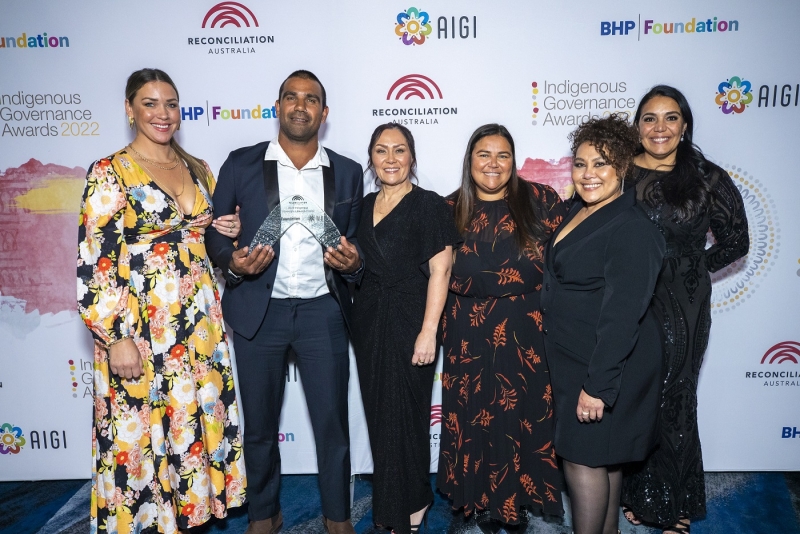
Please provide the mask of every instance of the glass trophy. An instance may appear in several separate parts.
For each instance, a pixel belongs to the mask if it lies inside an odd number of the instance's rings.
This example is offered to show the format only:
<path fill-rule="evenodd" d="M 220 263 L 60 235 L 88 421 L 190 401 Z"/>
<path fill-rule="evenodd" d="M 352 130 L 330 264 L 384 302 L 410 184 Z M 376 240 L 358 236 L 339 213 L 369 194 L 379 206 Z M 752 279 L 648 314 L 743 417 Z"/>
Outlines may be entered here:
<path fill-rule="evenodd" d="M 266 218 L 255 235 L 250 245 L 250 252 L 259 244 L 273 246 L 290 227 L 296 224 L 300 224 L 308 230 L 323 247 L 335 247 L 340 244 L 340 232 L 329 216 L 316 204 L 300 195 L 294 195 L 283 200 L 276 206 Z"/>

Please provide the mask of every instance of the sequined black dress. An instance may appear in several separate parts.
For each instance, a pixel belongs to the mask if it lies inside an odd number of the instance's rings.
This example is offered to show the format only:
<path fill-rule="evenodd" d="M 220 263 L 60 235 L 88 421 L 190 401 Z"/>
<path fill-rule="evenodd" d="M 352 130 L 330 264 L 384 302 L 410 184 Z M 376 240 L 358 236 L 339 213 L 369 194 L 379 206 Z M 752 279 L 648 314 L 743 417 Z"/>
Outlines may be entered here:
<path fill-rule="evenodd" d="M 430 433 L 431 401 L 435 364 L 419 367 L 411 364 L 416 339 L 422 328 L 427 299 L 428 261 L 447 246 L 455 246 L 461 240 L 444 199 L 436 193 L 415 187 L 377 225 L 373 225 L 374 192 L 365 197 L 357 236 L 365 258 L 365 271 L 354 300 L 352 335 L 373 460 L 373 519 L 376 524 L 391 527 L 397 534 L 408 534 L 410 530 L 410 515 L 431 503 L 433 495 L 430 483 Z"/>
<path fill-rule="evenodd" d="M 664 388 L 661 409 L 659 446 L 645 462 L 634 466 L 624 479 L 622 501 L 632 509 L 637 517 L 647 522 L 666 526 L 675 524 L 679 518 L 704 516 L 706 500 L 702 456 L 697 423 L 697 384 L 701 365 L 708 341 L 711 323 L 710 303 L 712 287 L 709 272 L 715 272 L 747 254 L 749 246 L 748 227 L 742 197 L 725 170 L 709 163 L 712 168 L 713 198 L 709 208 L 687 222 L 677 223 L 672 219 L 673 209 L 664 201 L 661 185 L 666 173 L 635 167 L 633 174 L 638 199 L 650 218 L 659 228 L 666 239 L 667 251 L 655 290 L 654 305 L 664 330 L 665 348 Z M 706 235 L 710 228 L 716 243 L 705 251 Z"/>

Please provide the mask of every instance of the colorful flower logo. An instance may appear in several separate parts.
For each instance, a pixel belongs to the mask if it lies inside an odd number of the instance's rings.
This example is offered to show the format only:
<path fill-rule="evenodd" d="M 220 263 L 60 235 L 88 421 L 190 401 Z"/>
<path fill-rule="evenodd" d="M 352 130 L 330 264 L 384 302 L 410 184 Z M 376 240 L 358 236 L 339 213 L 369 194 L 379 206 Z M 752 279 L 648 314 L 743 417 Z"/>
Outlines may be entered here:
<path fill-rule="evenodd" d="M 720 106 L 723 113 L 727 114 L 736 113 L 742 113 L 748 105 L 752 102 L 753 98 L 751 91 L 751 82 L 735 76 L 728 80 L 719 84 L 717 95 L 715 99 L 716 104 Z"/>
<path fill-rule="evenodd" d="M 421 11 L 414 7 L 410 7 L 407 11 L 401 11 L 397 16 L 397 23 L 395 29 L 395 33 L 400 37 L 405 45 L 409 45 L 416 44 L 420 45 L 424 44 L 426 37 L 432 32 L 432 28 L 429 22 L 429 16 L 427 12 Z"/>
<path fill-rule="evenodd" d="M 22 430 L 18 427 L 12 425 L 8 423 L 0 424 L 0 454 L 16 454 L 20 452 L 21 448 L 25 445 L 26 441 L 22 434 Z"/>

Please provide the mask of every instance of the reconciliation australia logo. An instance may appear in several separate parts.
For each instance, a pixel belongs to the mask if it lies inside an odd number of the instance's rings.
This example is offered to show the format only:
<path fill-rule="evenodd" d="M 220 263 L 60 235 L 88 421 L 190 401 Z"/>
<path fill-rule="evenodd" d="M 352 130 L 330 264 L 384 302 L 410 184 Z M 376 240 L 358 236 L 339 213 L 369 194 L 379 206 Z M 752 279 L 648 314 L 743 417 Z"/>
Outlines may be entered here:
<path fill-rule="evenodd" d="M 734 116 L 742 113 L 747 109 L 754 107 L 761 108 L 797 108 L 800 103 L 800 83 L 776 83 L 759 85 L 758 89 L 754 92 L 754 87 L 751 81 L 739 76 L 733 76 L 723 82 L 719 83 L 714 101 L 724 114 Z"/>
<path fill-rule="evenodd" d="M 409 74 L 395 81 L 390 87 L 386 96 L 387 104 L 383 107 L 377 107 L 372 110 L 372 117 L 389 117 L 391 122 L 408 126 L 413 125 L 434 125 L 439 124 L 439 120 L 458 113 L 457 107 L 436 105 L 428 105 L 424 102 L 420 104 L 415 101 L 420 100 L 443 100 L 443 94 L 439 86 L 429 77 L 419 74 Z"/>
<path fill-rule="evenodd" d="M 274 43 L 274 36 L 265 34 L 260 31 L 257 18 L 253 11 L 242 3 L 229 1 L 216 4 L 204 15 L 201 28 L 214 31 L 203 37 L 188 37 L 188 45 L 206 47 L 208 54 L 218 55 L 255 53 L 261 50 L 262 45 Z"/>
<path fill-rule="evenodd" d="M 26 439 L 21 428 L 9 423 L 3 423 L 0 427 L 0 454 L 18 454 L 25 445 L 26 443 Z"/>
<path fill-rule="evenodd" d="M 761 364 L 769 366 L 766 370 L 745 372 L 745 378 L 763 380 L 763 386 L 782 387 L 800 387 L 800 367 L 796 367 L 800 361 L 800 343 L 793 341 L 784 341 L 769 348 L 761 359 Z"/>
<path fill-rule="evenodd" d="M 637 104 L 636 98 L 629 95 L 626 81 L 598 81 L 552 80 L 543 79 L 531 81 L 532 104 L 531 125 L 536 126 L 576 126 L 593 118 L 605 117 L 616 112 L 633 115 Z"/>

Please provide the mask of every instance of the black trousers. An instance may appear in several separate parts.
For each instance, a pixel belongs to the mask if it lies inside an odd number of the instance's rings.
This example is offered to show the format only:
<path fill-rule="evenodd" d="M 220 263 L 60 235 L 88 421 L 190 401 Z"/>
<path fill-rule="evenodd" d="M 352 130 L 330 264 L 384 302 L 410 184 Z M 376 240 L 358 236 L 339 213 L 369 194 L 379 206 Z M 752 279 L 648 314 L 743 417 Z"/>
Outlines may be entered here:
<path fill-rule="evenodd" d="M 344 521 L 350 517 L 349 498 L 350 463 L 348 413 L 349 352 L 346 326 L 339 305 L 332 296 L 327 295 L 312 299 L 271 299 L 263 324 L 252 340 L 233 333 L 242 407 L 245 423 L 243 440 L 247 479 L 247 499 L 249 503 L 249 520 L 254 521 L 270 518 L 280 511 L 279 495 L 281 463 L 278 438 L 280 416 L 286 379 L 287 361 L 290 348 L 297 354 L 297 365 L 305 393 L 315 440 L 323 516 L 334 521 Z"/>

